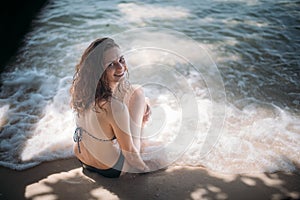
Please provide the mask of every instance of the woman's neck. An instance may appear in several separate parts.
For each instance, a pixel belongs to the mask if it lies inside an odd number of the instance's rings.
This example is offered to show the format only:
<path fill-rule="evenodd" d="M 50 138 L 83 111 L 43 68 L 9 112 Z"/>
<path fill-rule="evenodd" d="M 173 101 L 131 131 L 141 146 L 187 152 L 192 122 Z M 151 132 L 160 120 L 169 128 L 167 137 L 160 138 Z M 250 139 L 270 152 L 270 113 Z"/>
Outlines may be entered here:
<path fill-rule="evenodd" d="M 111 83 L 110 86 L 112 93 L 114 94 L 118 86 L 118 83 Z"/>

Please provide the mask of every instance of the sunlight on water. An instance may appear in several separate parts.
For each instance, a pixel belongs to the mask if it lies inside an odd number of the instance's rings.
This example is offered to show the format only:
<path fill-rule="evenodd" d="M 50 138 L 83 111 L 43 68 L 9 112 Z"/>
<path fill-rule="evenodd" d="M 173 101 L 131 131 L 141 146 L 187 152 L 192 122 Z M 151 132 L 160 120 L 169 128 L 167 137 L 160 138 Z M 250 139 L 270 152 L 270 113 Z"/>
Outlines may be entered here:
<path fill-rule="evenodd" d="M 249 5 L 257 5 L 259 4 L 259 0 L 212 0 L 216 2 L 231 3 L 243 3 Z"/>
<path fill-rule="evenodd" d="M 166 6 L 150 5 L 144 4 L 126 3 L 122 3 L 118 5 L 120 12 L 124 14 L 124 18 L 130 22 L 133 22 L 145 25 L 148 20 L 174 20 L 188 18 L 189 14 L 188 10 L 178 6 Z"/>

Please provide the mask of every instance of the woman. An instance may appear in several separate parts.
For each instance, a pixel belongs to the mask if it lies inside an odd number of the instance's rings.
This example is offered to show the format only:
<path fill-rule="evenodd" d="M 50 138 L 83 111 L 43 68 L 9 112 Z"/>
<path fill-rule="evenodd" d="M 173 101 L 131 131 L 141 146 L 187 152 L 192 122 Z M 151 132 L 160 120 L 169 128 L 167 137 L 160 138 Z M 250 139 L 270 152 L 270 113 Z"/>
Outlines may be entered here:
<path fill-rule="evenodd" d="M 146 102 L 142 88 L 131 86 L 127 79 L 128 75 L 128 69 L 124 57 L 121 53 L 119 46 L 110 38 L 101 38 L 92 42 L 84 52 L 78 65 L 76 65 L 76 69 L 70 91 L 71 95 L 71 106 L 76 114 L 76 129 L 74 135 L 74 152 L 76 156 L 81 162 L 84 168 L 98 173 L 106 177 L 114 178 L 118 177 L 126 172 L 146 172 L 150 170 L 142 159 L 140 154 L 141 148 L 141 134 L 143 125 L 148 119 L 150 112 L 149 106 Z"/>

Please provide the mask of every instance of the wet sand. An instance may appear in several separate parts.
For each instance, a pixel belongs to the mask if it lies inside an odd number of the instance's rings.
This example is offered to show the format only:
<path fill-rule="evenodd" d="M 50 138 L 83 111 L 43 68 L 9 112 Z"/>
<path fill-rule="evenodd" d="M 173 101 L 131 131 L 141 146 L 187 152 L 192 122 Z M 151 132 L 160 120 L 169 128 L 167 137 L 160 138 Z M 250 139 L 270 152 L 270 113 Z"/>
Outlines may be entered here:
<path fill-rule="evenodd" d="M 300 174 L 282 172 L 254 174 L 245 174 L 235 175 L 216 173 L 200 167 L 170 167 L 166 169 L 147 174 L 130 175 L 126 175 L 116 179 L 105 178 L 93 173 L 82 170 L 79 163 L 75 158 L 71 158 L 44 163 L 40 165 L 24 171 L 16 171 L 6 168 L 0 167 L 1 179 L 1 184 L 0 199 L 18 200 L 25 199 L 85 199 L 190 199 L 300 199 Z"/>

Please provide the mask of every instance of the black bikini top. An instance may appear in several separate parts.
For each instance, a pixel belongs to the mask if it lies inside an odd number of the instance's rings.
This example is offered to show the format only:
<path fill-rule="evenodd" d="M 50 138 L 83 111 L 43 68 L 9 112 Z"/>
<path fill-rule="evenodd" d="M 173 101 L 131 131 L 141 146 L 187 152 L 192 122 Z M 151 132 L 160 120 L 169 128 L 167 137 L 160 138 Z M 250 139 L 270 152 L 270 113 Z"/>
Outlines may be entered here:
<path fill-rule="evenodd" d="M 75 130 L 73 137 L 74 142 L 76 142 L 78 146 L 79 153 L 81 153 L 79 141 L 80 143 L 82 139 L 82 135 L 83 131 L 85 133 L 92 138 L 98 141 L 103 142 L 111 141 L 117 138 L 114 136 L 113 138 L 109 139 L 103 139 L 96 137 L 81 127 L 77 127 Z"/>

